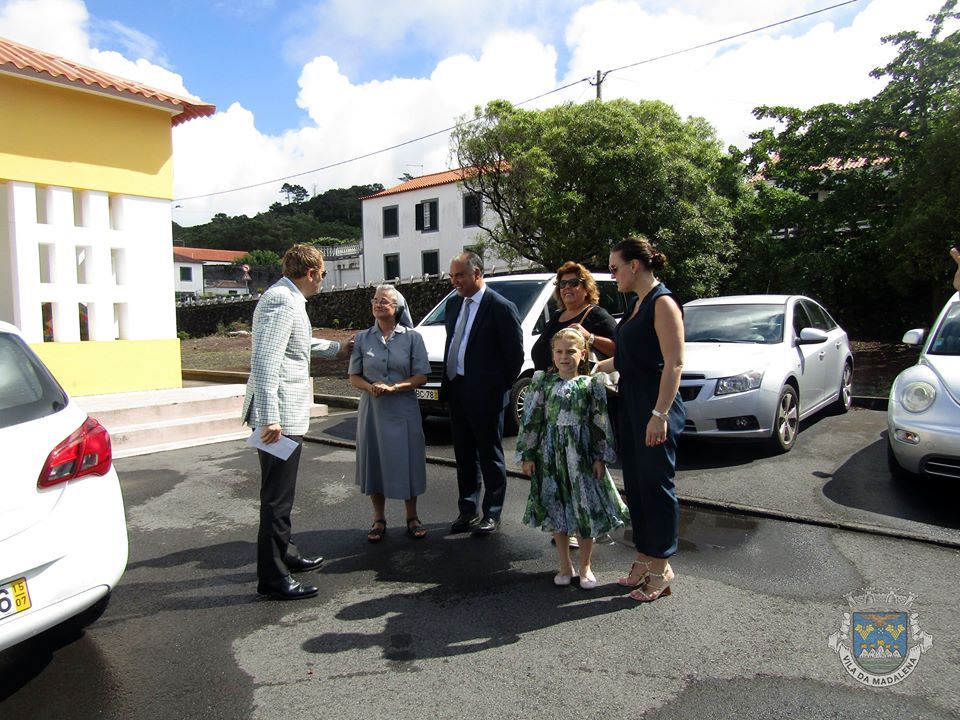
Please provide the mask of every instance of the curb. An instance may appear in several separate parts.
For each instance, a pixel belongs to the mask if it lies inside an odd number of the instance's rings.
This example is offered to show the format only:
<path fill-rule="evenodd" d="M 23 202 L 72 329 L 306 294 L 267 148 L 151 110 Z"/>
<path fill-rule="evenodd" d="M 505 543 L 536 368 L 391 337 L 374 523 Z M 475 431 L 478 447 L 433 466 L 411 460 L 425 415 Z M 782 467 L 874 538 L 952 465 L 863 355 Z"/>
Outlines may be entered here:
<path fill-rule="evenodd" d="M 181 374 L 183 380 L 207 382 L 237 384 L 244 384 L 248 381 L 249 373 L 241 371 L 223 371 L 192 369 L 182 369 Z M 355 397 L 315 393 L 314 402 L 342 408 L 357 409 L 359 405 L 359 398 Z"/>
<path fill-rule="evenodd" d="M 894 529 L 868 523 L 844 520 L 832 520 L 732 502 L 709 499 L 678 494 L 679 503 L 686 507 L 725 512 L 752 517 L 793 522 L 799 524 L 828 528 L 887 538 L 907 540 L 934 546 L 960 550 L 960 540 L 932 538 L 915 531 Z M 355 442 L 308 433 L 303 436 L 304 441 L 347 449 L 356 449 Z M 427 454 L 426 463 L 451 467 L 457 467 L 454 459 Z M 507 468 L 507 477 L 526 480 L 527 476 L 518 471 Z M 882 398 L 865 398 L 870 400 L 887 402 Z M 869 405 L 857 405 L 874 409 L 880 409 Z M 618 483 L 618 490 L 623 491 L 622 484 Z"/>
<path fill-rule="evenodd" d="M 181 372 L 183 380 L 230 383 L 247 383 L 249 373 L 240 371 L 224 371 L 189 369 L 183 369 Z M 356 409 L 359 404 L 359 397 L 324 394 L 314 394 L 314 401 L 336 407 Z M 888 397 L 864 396 L 853 396 L 852 401 L 853 406 L 872 410 L 887 411 Z"/>

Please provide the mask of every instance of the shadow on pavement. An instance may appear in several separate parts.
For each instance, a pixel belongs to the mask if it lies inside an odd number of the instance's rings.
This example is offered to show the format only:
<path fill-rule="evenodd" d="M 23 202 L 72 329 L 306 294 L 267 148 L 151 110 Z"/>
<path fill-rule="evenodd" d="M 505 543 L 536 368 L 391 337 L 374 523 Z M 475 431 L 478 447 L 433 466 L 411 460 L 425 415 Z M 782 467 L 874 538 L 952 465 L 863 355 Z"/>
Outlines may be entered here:
<path fill-rule="evenodd" d="M 902 483 L 894 480 L 886 470 L 886 431 L 881 438 L 849 458 L 823 487 L 825 497 L 841 505 L 875 513 L 952 529 L 960 529 L 960 518 L 956 511 L 960 497 L 960 486 L 957 482 L 925 477 L 917 477 L 911 482 Z"/>
<path fill-rule="evenodd" d="M 392 669 L 403 672 L 417 659 L 457 656 L 517 643 L 524 634 L 557 624 L 632 609 L 639 604 L 625 596 L 625 589 L 613 583 L 585 592 L 575 584 L 560 589 L 552 584 L 553 572 L 525 572 L 514 567 L 519 562 L 539 558 L 545 553 L 544 536 L 534 533 L 519 536 L 500 534 L 485 538 L 443 534 L 449 526 L 428 526 L 431 532 L 427 540 L 414 545 L 396 529 L 380 544 L 333 563 L 325 571 L 326 575 L 374 571 L 377 586 L 387 593 L 340 608 L 335 617 L 339 620 L 358 623 L 356 632 L 326 632 L 304 641 L 303 648 L 310 653 L 332 654 L 378 647 L 384 659 L 397 663 Z M 390 584 L 415 584 L 431 584 L 424 590 L 401 589 L 390 593 Z M 384 618 L 381 632 L 368 632 L 370 619 Z M 411 560 L 410 554 L 415 549 L 420 557 Z M 539 609 L 535 614 L 529 611 L 532 603 Z"/>

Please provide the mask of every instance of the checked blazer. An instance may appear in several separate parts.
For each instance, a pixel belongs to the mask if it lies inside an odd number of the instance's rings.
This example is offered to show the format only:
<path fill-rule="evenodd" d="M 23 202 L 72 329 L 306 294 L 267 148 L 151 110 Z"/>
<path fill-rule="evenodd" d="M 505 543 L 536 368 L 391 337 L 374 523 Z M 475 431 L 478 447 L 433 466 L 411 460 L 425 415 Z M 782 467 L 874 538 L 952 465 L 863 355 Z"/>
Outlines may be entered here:
<path fill-rule="evenodd" d="M 309 429 L 309 411 L 313 398 L 313 387 L 309 373 L 311 356 L 334 358 L 341 347 L 338 342 L 312 338 L 310 322 L 305 309 L 306 299 L 293 282 L 284 276 L 266 291 L 257 303 L 253 320 L 251 366 L 241 420 L 254 428 L 279 423 L 284 435 L 301 435 Z"/>

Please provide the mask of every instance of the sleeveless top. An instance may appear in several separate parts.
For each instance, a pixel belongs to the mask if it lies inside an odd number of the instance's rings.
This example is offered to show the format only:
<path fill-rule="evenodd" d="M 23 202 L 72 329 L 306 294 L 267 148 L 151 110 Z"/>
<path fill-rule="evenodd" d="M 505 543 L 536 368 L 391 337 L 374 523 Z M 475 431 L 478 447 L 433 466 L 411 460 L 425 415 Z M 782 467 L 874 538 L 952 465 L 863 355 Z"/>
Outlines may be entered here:
<path fill-rule="evenodd" d="M 652 384 L 659 386 L 660 376 L 663 366 L 663 356 L 654 326 L 654 308 L 656 300 L 663 295 L 673 296 L 670 290 L 661 282 L 648 293 L 642 301 L 635 317 L 629 319 L 638 300 L 635 298 L 628 306 L 622 320 L 617 327 L 615 357 L 614 362 L 616 370 L 620 372 L 620 384 Z"/>

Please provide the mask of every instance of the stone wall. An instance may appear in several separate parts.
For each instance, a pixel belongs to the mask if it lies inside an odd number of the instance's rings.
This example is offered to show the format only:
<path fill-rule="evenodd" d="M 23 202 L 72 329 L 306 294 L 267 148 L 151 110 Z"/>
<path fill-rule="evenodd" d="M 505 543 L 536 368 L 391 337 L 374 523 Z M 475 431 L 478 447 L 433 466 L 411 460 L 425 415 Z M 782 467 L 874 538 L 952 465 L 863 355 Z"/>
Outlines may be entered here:
<path fill-rule="evenodd" d="M 326 291 L 308 300 L 307 311 L 313 327 L 364 328 L 373 323 L 369 300 L 374 295 L 374 286 L 344 290 Z M 256 302 L 255 298 L 247 301 L 198 305 L 184 305 L 177 307 L 177 330 L 193 337 L 200 337 L 215 334 L 219 323 L 226 327 L 236 321 L 251 324 Z M 414 322 L 418 322 L 451 290 L 449 278 L 435 278 L 402 283 L 396 285 L 409 304 Z"/>

